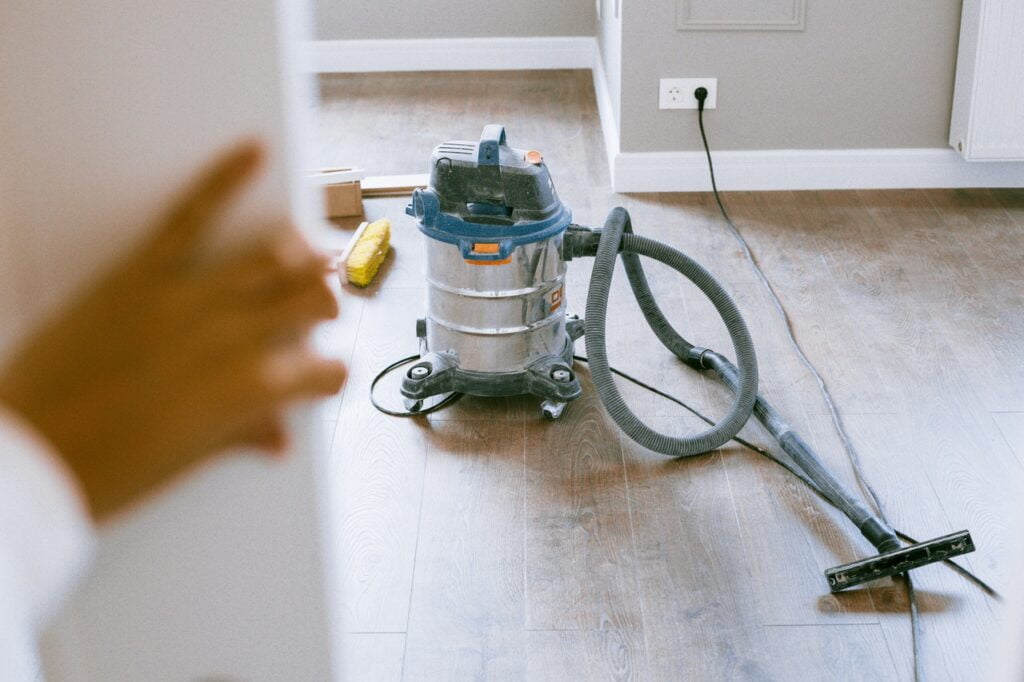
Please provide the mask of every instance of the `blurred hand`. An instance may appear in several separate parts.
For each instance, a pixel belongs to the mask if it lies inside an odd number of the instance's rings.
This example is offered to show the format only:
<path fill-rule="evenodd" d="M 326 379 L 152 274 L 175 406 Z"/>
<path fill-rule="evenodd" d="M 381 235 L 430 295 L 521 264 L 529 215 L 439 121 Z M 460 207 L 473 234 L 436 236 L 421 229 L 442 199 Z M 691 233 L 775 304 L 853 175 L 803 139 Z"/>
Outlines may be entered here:
<path fill-rule="evenodd" d="M 215 453 L 234 446 L 249 446 L 280 453 L 287 445 L 282 411 L 291 403 L 338 392 L 346 376 L 341 363 L 320 357 L 307 346 L 309 329 L 319 322 L 337 315 L 337 303 L 325 281 L 326 263 L 290 225 L 268 226 L 268 236 L 242 250 L 212 261 L 201 255 L 223 212 L 260 167 L 261 147 L 248 142 L 229 151 L 202 173 L 167 213 L 146 243 L 121 261 L 23 343 L 0 376 L 0 401 L 21 415 L 56 447 L 78 480 L 94 516 L 101 519 Z"/>

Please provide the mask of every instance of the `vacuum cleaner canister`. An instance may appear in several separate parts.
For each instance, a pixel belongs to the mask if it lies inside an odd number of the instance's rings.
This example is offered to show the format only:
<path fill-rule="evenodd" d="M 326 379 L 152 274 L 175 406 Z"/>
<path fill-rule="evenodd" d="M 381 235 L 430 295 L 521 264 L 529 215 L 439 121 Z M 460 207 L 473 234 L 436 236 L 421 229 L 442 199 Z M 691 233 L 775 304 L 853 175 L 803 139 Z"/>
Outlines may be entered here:
<path fill-rule="evenodd" d="M 566 319 L 565 283 L 566 263 L 559 254 L 564 234 L 571 221 L 571 213 L 558 197 L 540 152 L 508 147 L 502 126 L 486 125 L 478 142 L 445 142 L 433 149 L 429 188 L 415 191 L 406 213 L 416 218 L 426 241 L 427 315 L 416 323 L 422 357 L 406 372 L 401 389 L 407 409 L 418 410 L 426 397 L 453 392 L 484 396 L 531 394 L 541 397 L 544 416 L 558 418 L 567 402 L 579 396 L 582 389 L 572 368 L 573 342 L 583 331 L 580 321 Z"/>

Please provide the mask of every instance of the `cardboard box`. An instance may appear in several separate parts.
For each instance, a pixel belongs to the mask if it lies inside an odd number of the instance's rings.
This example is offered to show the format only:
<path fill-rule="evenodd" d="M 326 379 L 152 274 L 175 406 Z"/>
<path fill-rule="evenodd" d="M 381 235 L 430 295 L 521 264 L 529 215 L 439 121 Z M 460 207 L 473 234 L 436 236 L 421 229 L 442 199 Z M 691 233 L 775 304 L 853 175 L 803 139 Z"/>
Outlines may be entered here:
<path fill-rule="evenodd" d="M 363 215 L 363 208 L 360 181 L 328 185 L 324 186 L 325 206 L 325 217 L 332 218 L 359 216 Z"/>
<path fill-rule="evenodd" d="M 315 184 L 323 187 L 324 203 L 324 215 L 328 218 L 337 218 L 359 216 L 363 214 L 361 181 L 365 174 L 363 170 L 351 168 L 332 168 L 313 171 L 311 178 Z"/>

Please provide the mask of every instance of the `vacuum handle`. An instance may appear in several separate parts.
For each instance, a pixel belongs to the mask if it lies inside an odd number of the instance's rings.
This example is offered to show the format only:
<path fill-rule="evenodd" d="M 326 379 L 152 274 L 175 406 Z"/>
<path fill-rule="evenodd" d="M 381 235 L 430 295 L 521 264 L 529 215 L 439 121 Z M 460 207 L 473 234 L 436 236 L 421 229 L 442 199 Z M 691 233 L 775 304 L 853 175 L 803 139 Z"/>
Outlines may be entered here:
<path fill-rule="evenodd" d="M 500 162 L 500 147 L 506 146 L 506 134 L 503 126 L 496 124 L 490 124 L 485 126 L 482 132 L 478 147 L 478 165 L 483 166 L 497 166 Z"/>
<path fill-rule="evenodd" d="M 504 239 L 498 242 L 485 242 L 467 239 L 461 239 L 459 243 L 459 249 L 464 260 L 473 263 L 485 263 L 502 264 L 510 258 L 515 245 L 511 239 Z"/>

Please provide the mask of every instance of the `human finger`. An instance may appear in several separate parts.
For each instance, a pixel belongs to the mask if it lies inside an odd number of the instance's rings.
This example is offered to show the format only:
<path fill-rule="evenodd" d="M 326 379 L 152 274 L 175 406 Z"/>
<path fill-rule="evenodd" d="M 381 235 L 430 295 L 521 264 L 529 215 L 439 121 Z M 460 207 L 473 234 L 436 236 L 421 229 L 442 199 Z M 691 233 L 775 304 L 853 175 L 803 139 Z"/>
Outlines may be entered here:
<path fill-rule="evenodd" d="M 204 318 L 197 323 L 197 327 L 189 332 L 188 336 L 208 346 L 212 353 L 233 352 L 239 346 L 262 347 L 268 340 L 293 338 L 307 331 L 320 322 L 337 317 L 339 310 L 337 298 L 327 285 L 324 276 L 317 272 L 307 272 L 284 281 L 271 292 L 264 294 L 257 300 L 241 297 L 214 307 L 207 305 Z"/>
<path fill-rule="evenodd" d="M 262 374 L 264 388 L 272 399 L 282 404 L 328 396 L 337 393 L 342 387 L 347 377 L 346 367 L 340 361 L 323 357 L 311 349 L 300 347 L 281 351 L 273 355 L 265 361 Z"/>
<path fill-rule="evenodd" d="M 327 320 L 336 318 L 339 313 L 339 305 L 336 295 L 329 289 L 322 275 L 304 278 L 289 285 L 287 292 L 262 306 L 249 306 L 246 310 L 247 316 L 244 322 L 249 328 L 254 336 L 265 339 L 281 336 L 287 337 L 307 330 L 313 326 Z"/>
<path fill-rule="evenodd" d="M 326 256 L 312 249 L 304 239 L 294 230 L 288 230 L 269 238 L 263 239 L 228 257 L 213 266 L 209 272 L 197 276 L 203 278 L 196 284 L 204 290 L 198 294 L 218 299 L 259 301 L 273 298 L 296 283 L 312 278 L 322 279 L 328 262 Z"/>
<path fill-rule="evenodd" d="M 288 431 L 281 416 L 276 414 L 262 416 L 240 434 L 237 440 L 237 445 L 252 447 L 274 455 L 280 455 L 287 449 L 290 440 Z"/>
<path fill-rule="evenodd" d="M 177 258 L 196 244 L 199 238 L 215 221 L 231 200 L 252 178 L 261 165 L 264 155 L 263 145 L 256 140 L 247 140 L 236 144 L 217 157 L 189 183 L 172 204 L 159 224 L 149 248 L 154 255 L 161 259 Z"/>
<path fill-rule="evenodd" d="M 305 285 L 268 303 L 259 304 L 248 302 L 219 305 L 215 307 L 196 305 L 180 300 L 172 304 L 195 312 L 189 323 L 172 326 L 162 325 L 151 334 L 154 346 L 173 349 L 173 353 L 162 353 L 161 373 L 172 376 L 199 375 L 212 371 L 211 378 L 227 373 L 226 383 L 233 376 L 250 384 L 248 367 L 258 367 L 267 355 L 283 347 L 306 343 L 310 330 L 319 323 L 338 314 L 337 299 L 322 277 L 310 279 Z M 240 394 L 246 396 L 247 387 Z"/>

